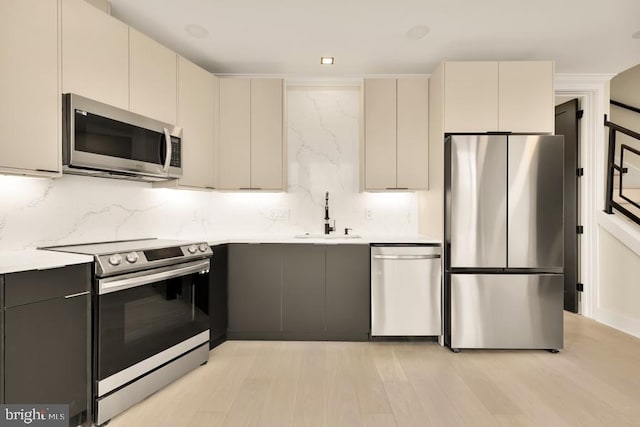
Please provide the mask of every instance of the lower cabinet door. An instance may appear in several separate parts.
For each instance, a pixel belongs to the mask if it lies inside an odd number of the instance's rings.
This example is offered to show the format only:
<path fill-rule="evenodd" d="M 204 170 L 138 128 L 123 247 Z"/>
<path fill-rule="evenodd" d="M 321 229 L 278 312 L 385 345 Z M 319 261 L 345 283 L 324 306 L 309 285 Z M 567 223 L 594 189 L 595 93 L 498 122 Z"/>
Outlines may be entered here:
<path fill-rule="evenodd" d="M 326 338 L 332 340 L 368 340 L 369 336 L 370 314 L 370 260 L 369 245 L 335 245 L 326 247 Z"/>
<path fill-rule="evenodd" d="M 564 282 L 562 274 L 451 274 L 451 348 L 535 349 L 561 349 L 563 345 L 563 302 Z"/>
<path fill-rule="evenodd" d="M 88 313 L 90 305 L 89 294 L 67 299 L 63 297 L 9 308 L 5 312 L 5 403 L 69 404 L 69 416 L 73 417 L 87 409 L 88 389 Z"/>
<path fill-rule="evenodd" d="M 282 303 L 281 296 L 282 256 L 282 244 L 229 244 L 228 249 L 228 330 L 227 334 L 230 339 L 260 339 L 279 338 L 281 333 L 281 323 Z"/>
<path fill-rule="evenodd" d="M 227 286 L 228 280 L 228 250 L 227 245 L 221 245 L 213 247 L 213 255 L 211 262 L 209 297 L 210 339 L 210 349 L 221 343 L 227 333 L 228 321 L 228 290 Z"/>
<path fill-rule="evenodd" d="M 285 338 L 294 339 L 306 339 L 311 340 L 324 338 L 325 304 L 325 250 L 323 245 L 293 244 L 284 245 L 283 258 L 283 332 Z"/>

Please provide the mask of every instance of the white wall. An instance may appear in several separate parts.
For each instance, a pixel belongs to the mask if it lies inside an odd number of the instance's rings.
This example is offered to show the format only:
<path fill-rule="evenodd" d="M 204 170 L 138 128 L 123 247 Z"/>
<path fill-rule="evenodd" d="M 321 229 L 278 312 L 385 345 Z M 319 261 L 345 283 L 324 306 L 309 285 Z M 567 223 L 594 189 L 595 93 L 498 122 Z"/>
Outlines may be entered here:
<path fill-rule="evenodd" d="M 640 227 L 630 221 L 620 214 L 609 215 L 599 212 L 598 255 L 599 282 L 595 315 L 595 319 L 640 337 Z M 640 107 L 640 65 L 612 78 L 610 86 L 611 99 L 635 106 Z M 609 120 L 640 133 L 640 114 L 631 113 L 611 105 Z M 617 140 L 620 144 L 626 138 L 622 138 Z"/>
<path fill-rule="evenodd" d="M 600 314 L 608 323 L 615 322 L 621 329 L 639 336 L 640 326 L 640 256 L 607 231 L 601 227 L 599 235 L 600 282 L 599 303 Z"/>
<path fill-rule="evenodd" d="M 416 235 L 418 231 L 418 198 L 416 193 L 358 193 L 358 176 L 360 101 L 359 88 L 314 88 L 292 87 L 288 94 L 289 137 L 288 146 L 289 168 L 289 191 L 285 193 L 225 193 L 162 189 L 152 189 L 150 184 L 88 177 L 68 176 L 53 180 L 49 179 L 0 176 L 0 251 L 77 242 L 152 237 L 207 239 L 231 236 L 291 235 L 307 232 L 322 233 L 324 192 L 330 191 L 331 218 L 335 219 L 339 232 L 350 226 L 356 234 L 395 235 Z M 366 209 L 371 211 L 371 219 L 366 218 Z"/>

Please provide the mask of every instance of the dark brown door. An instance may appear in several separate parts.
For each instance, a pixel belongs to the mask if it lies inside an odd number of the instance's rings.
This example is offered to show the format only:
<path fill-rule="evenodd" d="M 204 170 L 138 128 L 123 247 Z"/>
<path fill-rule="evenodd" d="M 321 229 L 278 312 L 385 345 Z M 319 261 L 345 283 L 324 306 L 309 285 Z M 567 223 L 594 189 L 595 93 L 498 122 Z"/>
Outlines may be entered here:
<path fill-rule="evenodd" d="M 564 170 L 565 199 L 564 220 L 564 309 L 576 313 L 578 312 L 578 303 L 577 290 L 579 261 L 577 228 L 578 222 L 578 176 L 577 172 L 579 147 L 578 140 L 578 100 L 574 99 L 555 107 L 555 135 L 564 135 L 565 139 Z"/>

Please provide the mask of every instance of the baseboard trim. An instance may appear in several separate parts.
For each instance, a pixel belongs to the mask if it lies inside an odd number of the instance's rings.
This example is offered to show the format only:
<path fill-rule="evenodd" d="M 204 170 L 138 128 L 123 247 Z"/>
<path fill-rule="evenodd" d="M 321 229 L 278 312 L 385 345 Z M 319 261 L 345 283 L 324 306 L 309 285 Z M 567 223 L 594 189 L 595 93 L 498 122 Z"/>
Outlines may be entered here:
<path fill-rule="evenodd" d="M 640 320 L 631 318 L 599 307 L 596 311 L 595 320 L 606 325 L 614 328 L 631 335 L 640 338 Z"/>

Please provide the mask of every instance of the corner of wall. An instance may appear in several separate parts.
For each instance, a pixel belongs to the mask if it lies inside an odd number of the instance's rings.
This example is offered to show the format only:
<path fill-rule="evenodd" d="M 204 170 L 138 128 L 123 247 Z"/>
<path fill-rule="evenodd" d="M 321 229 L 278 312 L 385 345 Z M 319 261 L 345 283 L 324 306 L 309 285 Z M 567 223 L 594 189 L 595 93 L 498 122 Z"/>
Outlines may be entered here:
<path fill-rule="evenodd" d="M 442 239 L 444 235 L 444 200 L 443 196 L 444 176 L 444 126 L 443 119 L 444 63 L 440 63 L 429 77 L 429 152 L 429 191 L 419 192 L 419 233 L 435 238 Z"/>

